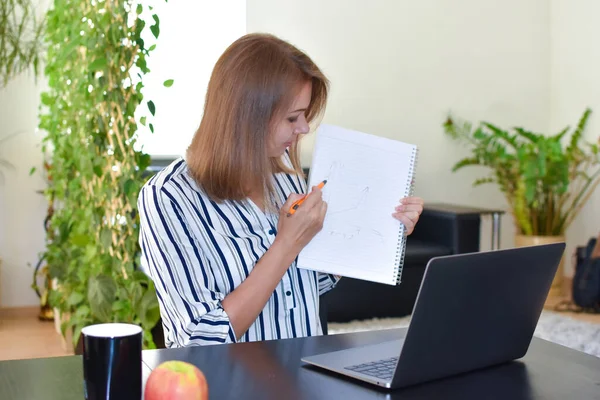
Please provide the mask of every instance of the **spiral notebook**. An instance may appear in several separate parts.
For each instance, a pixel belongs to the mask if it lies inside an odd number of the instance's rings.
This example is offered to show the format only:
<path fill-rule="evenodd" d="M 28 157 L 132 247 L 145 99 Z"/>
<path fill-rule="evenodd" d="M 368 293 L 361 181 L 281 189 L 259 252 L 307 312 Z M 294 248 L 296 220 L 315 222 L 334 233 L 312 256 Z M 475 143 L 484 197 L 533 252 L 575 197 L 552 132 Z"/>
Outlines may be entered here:
<path fill-rule="evenodd" d="M 401 198 L 412 195 L 418 147 L 414 145 L 336 126 L 323 124 L 318 128 L 309 177 L 309 189 L 327 179 L 323 192 L 323 198 L 329 205 L 322 229 L 300 253 L 298 259 L 298 267 L 306 269 L 397 286 L 401 280 L 406 244 L 405 227 L 391 215 Z"/>

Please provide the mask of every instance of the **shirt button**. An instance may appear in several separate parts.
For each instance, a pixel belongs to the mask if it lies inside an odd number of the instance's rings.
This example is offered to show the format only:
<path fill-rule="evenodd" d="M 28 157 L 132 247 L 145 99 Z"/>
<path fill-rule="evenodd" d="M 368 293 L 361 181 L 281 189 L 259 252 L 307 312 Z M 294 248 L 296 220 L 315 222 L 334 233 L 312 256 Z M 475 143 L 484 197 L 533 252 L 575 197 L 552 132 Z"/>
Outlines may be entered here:
<path fill-rule="evenodd" d="M 267 232 L 271 235 L 274 235 L 275 233 L 276 232 L 272 229 L 271 229 Z"/>
<path fill-rule="evenodd" d="M 286 291 L 286 295 L 289 296 L 291 296 L 291 291 L 287 290 L 289 291 Z"/>

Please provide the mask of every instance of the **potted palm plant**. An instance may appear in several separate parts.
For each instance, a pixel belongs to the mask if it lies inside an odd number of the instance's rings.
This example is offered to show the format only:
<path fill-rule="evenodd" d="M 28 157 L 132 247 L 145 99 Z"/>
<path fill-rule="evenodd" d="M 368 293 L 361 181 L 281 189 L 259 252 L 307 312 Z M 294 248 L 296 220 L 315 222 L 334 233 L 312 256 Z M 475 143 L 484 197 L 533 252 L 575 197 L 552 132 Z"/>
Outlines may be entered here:
<path fill-rule="evenodd" d="M 573 131 L 568 126 L 553 136 L 535 133 L 520 127 L 505 130 L 489 122 L 480 122 L 476 127 L 468 121 L 462 121 L 450 115 L 443 125 L 444 132 L 450 137 L 468 146 L 472 153 L 453 165 L 453 172 L 469 166 L 483 166 L 490 172 L 475 181 L 474 185 L 489 183 L 496 184 L 506 199 L 517 231 L 514 245 L 524 246 L 561 241 L 565 241 L 565 232 L 591 196 L 600 181 L 600 165 L 599 144 L 585 141 L 583 134 L 591 112 L 586 108 Z M 561 262 L 549 296 L 560 296 L 563 274 L 563 262 Z"/>

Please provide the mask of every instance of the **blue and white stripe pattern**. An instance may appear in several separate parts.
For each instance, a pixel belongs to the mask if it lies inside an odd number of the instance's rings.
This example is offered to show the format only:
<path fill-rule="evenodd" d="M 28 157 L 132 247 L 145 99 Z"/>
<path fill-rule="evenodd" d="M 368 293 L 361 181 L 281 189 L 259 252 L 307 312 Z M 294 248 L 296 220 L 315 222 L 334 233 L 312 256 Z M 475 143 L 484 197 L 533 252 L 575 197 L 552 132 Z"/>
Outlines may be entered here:
<path fill-rule="evenodd" d="M 141 190 L 138 202 L 141 221 L 140 236 L 142 269 L 152 277 L 156 287 L 167 347 L 176 347 L 236 342 L 236 337 L 221 301 L 247 277 L 256 263 L 274 241 L 279 214 L 261 211 L 252 201 L 237 202 L 229 201 L 218 203 L 211 200 L 191 177 L 185 159 L 178 159 L 149 180 Z M 319 318 L 319 296 L 332 288 L 337 282 L 337 277 L 297 268 L 295 261 L 289 268 L 257 319 L 239 340 L 244 342 L 321 335 L 322 329 Z M 306 193 L 306 181 L 298 176 L 280 173 L 273 176 L 277 197 L 276 202 L 279 209 L 291 193 Z"/>

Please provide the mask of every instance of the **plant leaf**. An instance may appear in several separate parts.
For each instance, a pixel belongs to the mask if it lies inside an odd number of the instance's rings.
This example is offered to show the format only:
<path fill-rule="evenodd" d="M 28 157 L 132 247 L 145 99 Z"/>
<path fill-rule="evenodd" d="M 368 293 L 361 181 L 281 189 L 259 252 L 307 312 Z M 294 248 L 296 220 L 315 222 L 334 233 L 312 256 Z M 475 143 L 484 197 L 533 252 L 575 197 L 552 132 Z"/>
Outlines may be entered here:
<path fill-rule="evenodd" d="M 67 304 L 70 306 L 76 306 L 80 303 L 85 299 L 85 297 L 82 293 L 76 292 L 72 292 L 69 296 L 67 300 Z"/>
<path fill-rule="evenodd" d="M 164 82 L 164 86 L 167 87 L 171 87 L 173 85 L 174 81 L 173 79 L 169 79 L 165 81 Z"/>
<path fill-rule="evenodd" d="M 147 102 L 148 107 L 150 112 L 154 117 L 156 109 L 154 102 L 150 100 L 150 101 Z"/>
<path fill-rule="evenodd" d="M 73 330 L 73 334 L 72 338 L 73 342 L 73 347 L 76 348 L 80 337 L 81 332 L 84 327 L 84 325 L 82 324 L 76 324 Z"/>
<path fill-rule="evenodd" d="M 142 325 L 146 327 L 153 327 L 158 321 L 160 317 L 160 311 L 158 301 L 156 296 L 153 285 L 146 290 L 146 291 L 140 301 L 138 309 L 138 314 L 142 322 Z"/>
<path fill-rule="evenodd" d="M 114 301 L 117 288 L 113 279 L 109 276 L 103 275 L 98 275 L 100 276 L 90 277 L 88 284 L 88 299 L 92 313 L 101 321 L 110 321 L 112 306 L 113 301 Z"/>
<path fill-rule="evenodd" d="M 84 247 L 90 242 L 90 239 L 88 235 L 84 234 L 78 234 L 72 236 L 71 241 L 75 246 Z"/>
<path fill-rule="evenodd" d="M 155 38 L 158 38 L 160 32 L 159 23 L 159 19 L 157 15 L 155 14 L 151 16 L 154 19 L 155 23 L 150 27 L 151 31 Z"/>
<path fill-rule="evenodd" d="M 125 310 L 128 308 L 129 302 L 126 300 L 118 300 L 113 303 L 112 308 L 113 311 L 116 312 L 120 311 Z"/>
<path fill-rule="evenodd" d="M 133 274 L 133 280 L 137 282 L 147 282 L 149 279 L 149 277 L 143 272 L 139 270 L 135 270 Z"/>
<path fill-rule="evenodd" d="M 144 171 L 150 166 L 151 162 L 151 156 L 147 154 L 139 154 L 138 161 L 137 159 L 137 164 L 138 168 L 142 171 Z"/>
<path fill-rule="evenodd" d="M 452 170 L 454 172 L 458 170 L 467 166 L 478 165 L 480 165 L 480 162 L 478 158 L 465 158 L 456 163 L 453 167 Z"/>
<path fill-rule="evenodd" d="M 108 249 L 112 244 L 112 232 L 108 229 L 106 228 L 101 231 L 100 236 L 100 240 L 101 244 L 104 249 Z"/>
<path fill-rule="evenodd" d="M 480 178 L 475 180 L 473 184 L 473 186 L 477 186 L 489 183 L 494 183 L 495 181 L 495 179 L 490 177 L 485 177 L 487 178 Z"/>
<path fill-rule="evenodd" d="M 91 71 L 95 71 L 103 69 L 107 66 L 108 63 L 106 58 L 105 57 L 94 60 L 90 65 L 89 68 Z"/>
<path fill-rule="evenodd" d="M 135 185 L 135 182 L 131 179 L 129 179 L 125 182 L 124 187 L 124 192 L 125 196 L 129 197 L 132 193 L 134 189 Z"/>
<path fill-rule="evenodd" d="M 75 316 L 80 319 L 84 319 L 84 318 L 88 317 L 91 311 L 90 307 L 85 304 L 83 304 L 78 307 L 77 308 L 75 312 Z"/>

